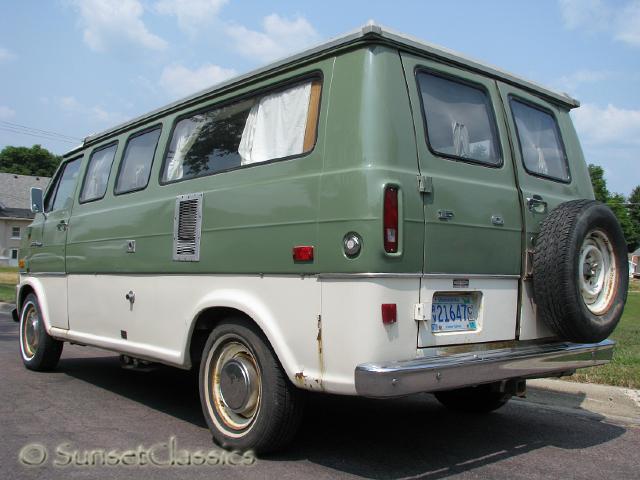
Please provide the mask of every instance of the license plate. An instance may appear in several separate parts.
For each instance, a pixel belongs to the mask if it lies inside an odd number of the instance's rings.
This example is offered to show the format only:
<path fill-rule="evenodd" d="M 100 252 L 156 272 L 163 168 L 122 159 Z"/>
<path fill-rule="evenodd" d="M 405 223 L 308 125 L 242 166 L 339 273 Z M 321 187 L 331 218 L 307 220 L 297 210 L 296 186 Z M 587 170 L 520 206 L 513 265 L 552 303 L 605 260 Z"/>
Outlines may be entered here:
<path fill-rule="evenodd" d="M 471 295 L 435 295 L 433 299 L 432 308 L 432 317 L 431 328 L 433 333 L 459 331 L 472 331 L 477 329 L 477 324 L 476 309 Z"/>

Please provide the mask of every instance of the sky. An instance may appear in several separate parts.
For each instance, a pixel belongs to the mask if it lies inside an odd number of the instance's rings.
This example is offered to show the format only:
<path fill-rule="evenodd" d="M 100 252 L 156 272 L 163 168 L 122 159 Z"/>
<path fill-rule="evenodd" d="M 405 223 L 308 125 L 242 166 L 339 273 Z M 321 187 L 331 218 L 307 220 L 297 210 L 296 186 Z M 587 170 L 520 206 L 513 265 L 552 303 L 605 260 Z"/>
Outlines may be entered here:
<path fill-rule="evenodd" d="M 351 30 L 373 20 L 392 29 L 460 52 L 580 99 L 582 106 L 571 112 L 588 162 L 604 166 L 610 190 L 627 195 L 640 181 L 640 0 L 560 0 L 352 1 L 135 0 L 0 0 L 0 146 L 40 144 L 59 155 L 79 144 L 83 137 L 103 130 L 199 90 Z"/>

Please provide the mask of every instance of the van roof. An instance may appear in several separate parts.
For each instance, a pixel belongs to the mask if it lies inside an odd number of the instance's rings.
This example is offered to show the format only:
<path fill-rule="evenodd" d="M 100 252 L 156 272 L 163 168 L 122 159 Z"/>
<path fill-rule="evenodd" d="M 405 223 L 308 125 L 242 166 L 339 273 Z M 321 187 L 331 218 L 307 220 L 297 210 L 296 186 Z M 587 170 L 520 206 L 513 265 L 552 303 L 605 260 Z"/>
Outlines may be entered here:
<path fill-rule="evenodd" d="M 517 86 L 570 109 L 581 105 L 578 101 L 566 94 L 555 91 L 485 63 L 473 59 L 451 50 L 410 37 L 374 23 L 370 22 L 356 30 L 332 39 L 326 42 L 244 74 L 238 76 L 191 95 L 99 133 L 87 136 L 81 145 L 68 152 L 65 156 L 73 154 L 91 144 L 110 136 L 158 118 L 173 111 L 190 106 L 212 96 L 237 87 L 256 77 L 271 74 L 300 62 L 351 46 L 370 43 L 380 43 L 394 46 L 405 50 L 414 51 L 422 55 L 479 72 L 483 74 Z"/>

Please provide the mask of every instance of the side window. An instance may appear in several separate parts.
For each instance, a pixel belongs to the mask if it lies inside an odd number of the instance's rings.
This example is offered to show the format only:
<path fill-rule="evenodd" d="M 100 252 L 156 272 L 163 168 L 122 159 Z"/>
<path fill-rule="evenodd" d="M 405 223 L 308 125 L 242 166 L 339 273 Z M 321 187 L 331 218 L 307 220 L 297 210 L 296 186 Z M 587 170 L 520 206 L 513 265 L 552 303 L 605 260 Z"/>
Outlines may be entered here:
<path fill-rule="evenodd" d="M 490 98 L 484 89 L 423 71 L 416 74 L 422 100 L 429 145 L 433 152 L 444 156 L 496 166 L 501 165 L 502 161 Z"/>
<path fill-rule="evenodd" d="M 555 118 L 551 113 L 518 100 L 511 98 L 510 105 L 516 127 L 519 146 L 525 169 L 531 174 L 546 177 L 568 183 L 570 179 L 567 161 L 560 135 L 559 127 Z"/>
<path fill-rule="evenodd" d="M 46 200 L 45 211 L 48 212 L 65 208 L 70 210 L 73 199 L 72 198 L 74 193 L 81 162 L 82 158 L 78 158 L 68 162 L 64 165 L 63 169 L 56 179 L 56 184 L 52 186 Z"/>
<path fill-rule="evenodd" d="M 243 166 L 302 154 L 311 151 L 315 145 L 321 85 L 319 81 L 308 81 L 276 92 L 243 100 L 191 116 L 177 122 L 165 160 L 162 178 L 163 182 L 169 182 L 206 175 Z"/>
<path fill-rule="evenodd" d="M 120 194 L 143 189 L 147 186 L 151 170 L 152 163 L 161 131 L 160 126 L 150 131 L 135 135 L 128 140 L 121 163 L 115 189 L 115 194 Z"/>
<path fill-rule="evenodd" d="M 112 145 L 94 150 L 90 158 L 84 180 L 83 186 L 80 197 L 80 202 L 82 203 L 103 198 L 106 192 L 109 175 L 118 144 L 112 144 Z"/>

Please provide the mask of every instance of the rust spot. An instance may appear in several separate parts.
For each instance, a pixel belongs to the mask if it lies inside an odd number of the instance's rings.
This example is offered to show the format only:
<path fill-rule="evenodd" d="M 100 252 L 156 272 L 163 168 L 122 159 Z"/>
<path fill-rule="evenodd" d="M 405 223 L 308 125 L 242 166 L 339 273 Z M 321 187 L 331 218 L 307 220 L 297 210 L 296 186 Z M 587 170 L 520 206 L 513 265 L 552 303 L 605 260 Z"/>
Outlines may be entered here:
<path fill-rule="evenodd" d="M 295 378 L 298 383 L 304 384 L 306 376 L 305 376 L 303 372 L 299 372 L 295 373 Z"/>

